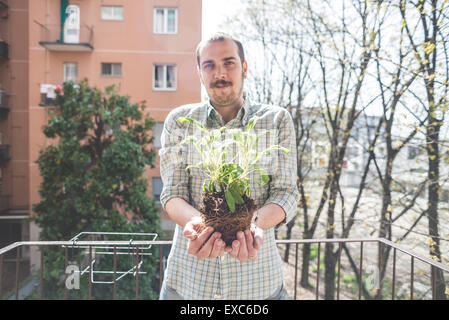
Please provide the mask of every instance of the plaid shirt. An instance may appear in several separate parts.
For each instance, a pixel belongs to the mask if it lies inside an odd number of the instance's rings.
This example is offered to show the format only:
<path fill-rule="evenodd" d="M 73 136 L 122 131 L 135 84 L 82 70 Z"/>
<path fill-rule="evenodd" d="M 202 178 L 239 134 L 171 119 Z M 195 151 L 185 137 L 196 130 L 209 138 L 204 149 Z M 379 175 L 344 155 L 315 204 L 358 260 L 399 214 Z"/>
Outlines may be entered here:
<path fill-rule="evenodd" d="M 235 118 L 226 123 L 209 103 L 204 103 L 185 105 L 172 110 L 166 118 L 161 139 L 162 147 L 159 152 L 160 158 L 160 166 L 163 188 L 160 199 L 163 209 L 170 198 L 180 197 L 199 210 L 204 176 L 198 168 L 185 169 L 188 164 L 198 164 L 201 160 L 200 155 L 189 145 L 180 143 L 186 136 L 198 134 L 198 129 L 190 123 L 178 123 L 177 119 L 182 116 L 195 119 L 208 129 L 217 129 L 223 126 L 246 130 L 249 119 L 256 115 L 260 117 L 254 128 L 255 131 L 267 129 L 276 131 L 275 140 L 268 143 L 280 145 L 290 150 L 289 155 L 275 150 L 277 161 L 269 160 L 264 165 L 268 172 L 270 179 L 269 183 L 261 187 L 257 184 L 259 176 L 255 173 L 250 175 L 251 195 L 259 208 L 269 203 L 275 203 L 282 207 L 286 213 L 286 219 L 281 223 L 287 223 L 295 215 L 299 194 L 296 184 L 296 146 L 294 125 L 290 114 L 284 108 L 253 103 L 247 98 Z M 187 253 L 187 239 L 183 237 L 181 227 L 176 225 L 172 248 L 169 256 L 164 280 L 168 286 L 174 289 L 185 299 L 265 299 L 273 295 L 281 288 L 283 280 L 282 263 L 275 241 L 274 227 L 264 230 L 264 241 L 256 260 L 243 263 L 227 254 L 217 258 L 199 260 L 194 256 Z"/>

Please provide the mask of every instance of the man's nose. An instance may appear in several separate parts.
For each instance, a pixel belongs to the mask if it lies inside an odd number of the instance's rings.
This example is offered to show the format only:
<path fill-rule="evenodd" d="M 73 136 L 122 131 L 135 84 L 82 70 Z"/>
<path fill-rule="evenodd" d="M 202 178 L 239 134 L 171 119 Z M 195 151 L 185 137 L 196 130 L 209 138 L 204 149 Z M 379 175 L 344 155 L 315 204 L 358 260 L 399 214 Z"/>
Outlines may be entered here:
<path fill-rule="evenodd" d="M 226 69 L 222 66 L 217 66 L 216 69 L 215 76 L 214 74 L 215 78 L 219 79 L 223 79 L 225 78 L 227 73 L 226 74 Z"/>

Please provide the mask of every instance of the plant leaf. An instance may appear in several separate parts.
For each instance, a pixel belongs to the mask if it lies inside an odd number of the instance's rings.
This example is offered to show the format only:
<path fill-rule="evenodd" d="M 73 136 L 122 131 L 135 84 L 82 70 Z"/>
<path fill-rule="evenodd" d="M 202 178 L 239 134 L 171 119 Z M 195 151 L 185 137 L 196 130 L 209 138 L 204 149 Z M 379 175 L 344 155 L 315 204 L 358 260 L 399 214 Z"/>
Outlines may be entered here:
<path fill-rule="evenodd" d="M 179 117 L 177 120 L 179 123 L 188 122 L 195 125 L 202 131 L 208 134 L 210 133 L 197 121 L 191 118 L 185 117 Z"/>
<path fill-rule="evenodd" d="M 248 131 L 250 131 L 252 129 L 259 118 L 258 116 L 255 116 L 249 120 L 248 127 Z"/>
<path fill-rule="evenodd" d="M 230 212 L 235 212 L 235 201 L 229 189 L 228 189 L 226 190 L 225 191 L 225 198 L 229 208 L 232 211 Z"/>
<path fill-rule="evenodd" d="M 234 186 L 230 188 L 229 189 L 235 201 L 235 203 L 239 204 L 243 204 L 244 202 L 243 198 L 241 196 L 238 191 L 237 189 L 236 191 L 236 186 Z"/>
<path fill-rule="evenodd" d="M 259 167 L 256 168 L 256 169 L 260 176 L 262 181 L 262 186 L 268 183 L 269 181 L 269 176 L 265 168 Z"/>
<path fill-rule="evenodd" d="M 214 192 L 214 184 L 213 180 L 210 180 L 209 185 L 209 192 L 212 193 Z"/>

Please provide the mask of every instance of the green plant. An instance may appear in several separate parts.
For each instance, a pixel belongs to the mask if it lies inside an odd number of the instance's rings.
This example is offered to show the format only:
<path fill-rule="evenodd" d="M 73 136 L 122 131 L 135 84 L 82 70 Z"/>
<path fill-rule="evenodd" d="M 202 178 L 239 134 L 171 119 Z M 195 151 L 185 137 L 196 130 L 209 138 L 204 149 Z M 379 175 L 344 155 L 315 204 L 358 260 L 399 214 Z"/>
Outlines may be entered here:
<path fill-rule="evenodd" d="M 239 129 L 235 129 L 227 130 L 225 139 L 222 139 L 223 133 L 228 128 L 224 127 L 217 129 L 208 130 L 197 121 L 191 118 L 181 117 L 177 119 L 179 123 L 188 122 L 193 124 L 201 130 L 202 135 L 199 139 L 197 136 L 187 136 L 182 143 L 192 143 L 197 151 L 200 155 L 201 159 L 200 163 L 188 166 L 186 170 L 193 167 L 198 168 L 203 171 L 206 177 L 202 187 L 205 193 L 224 192 L 226 201 L 231 212 L 235 212 L 235 205 L 244 203 L 242 195 L 250 196 L 250 174 L 256 171 L 259 175 L 261 181 L 258 185 L 262 186 L 269 182 L 269 176 L 266 170 L 259 163 L 262 157 L 275 150 L 280 150 L 287 154 L 291 151 L 283 147 L 276 145 L 269 146 L 260 152 L 258 146 L 260 136 L 273 132 L 269 130 L 262 130 L 257 133 L 253 132 L 255 124 L 259 118 L 256 116 L 250 119 L 246 131 Z M 237 151 L 234 153 L 232 147 L 236 146 Z"/>
<path fill-rule="evenodd" d="M 56 107 L 48 123 L 43 128 L 43 132 L 48 139 L 53 139 L 52 144 L 42 147 L 37 161 L 42 179 L 39 191 L 40 201 L 33 205 L 33 211 L 37 214 L 35 221 L 41 229 L 39 239 L 53 241 L 68 240 L 82 231 L 138 233 L 143 232 L 160 233 L 159 209 L 154 199 L 148 197 L 147 192 L 148 181 L 144 175 L 147 166 L 154 167 L 155 151 L 151 149 L 151 129 L 155 122 L 144 113 L 145 107 L 144 103 L 134 104 L 130 103 L 129 98 L 118 94 L 113 86 L 108 87 L 103 91 L 89 86 L 87 81 L 83 81 L 76 85 L 70 82 L 64 83 L 63 91 L 58 91 L 56 99 Z M 45 247 L 44 262 L 44 293 L 47 298 L 60 298 L 64 291 L 65 262 L 64 251 L 56 247 Z M 145 265 L 148 276 L 142 279 L 142 297 L 154 297 L 158 286 L 153 286 L 157 273 L 157 254 L 149 256 Z M 135 286 L 130 278 L 122 281 L 119 285 L 117 295 L 122 298 L 129 297 Z M 105 286 L 94 287 L 94 297 L 99 298 L 110 298 L 110 288 Z M 81 290 L 72 292 L 74 297 L 86 297 L 88 284 L 84 284 Z M 125 261 L 119 260 L 116 268 L 126 269 Z M 124 214 L 132 214 L 132 219 L 128 219 Z"/>

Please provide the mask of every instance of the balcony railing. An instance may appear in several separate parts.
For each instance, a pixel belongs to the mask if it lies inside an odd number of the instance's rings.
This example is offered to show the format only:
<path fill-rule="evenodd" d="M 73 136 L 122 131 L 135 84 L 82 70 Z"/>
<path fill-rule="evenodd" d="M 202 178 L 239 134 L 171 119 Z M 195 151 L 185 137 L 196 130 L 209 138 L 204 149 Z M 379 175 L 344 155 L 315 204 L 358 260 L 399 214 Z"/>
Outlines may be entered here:
<path fill-rule="evenodd" d="M 9 7 L 8 4 L 8 0 L 0 0 L 0 10 L 3 10 L 8 8 Z"/>
<path fill-rule="evenodd" d="M 8 60 L 9 58 L 9 47 L 8 43 L 7 43 L 2 39 L 0 39 L 0 60 Z"/>
<path fill-rule="evenodd" d="M 10 195 L 6 195 L 0 194 L 0 214 L 2 214 L 8 211 L 10 207 Z M 1 185 L 1 180 L 0 182 L 0 187 Z"/>
<path fill-rule="evenodd" d="M 393 257 L 390 265 L 391 273 L 386 272 L 383 278 L 379 279 L 378 288 L 388 288 L 391 292 L 390 300 L 396 299 L 398 295 L 397 289 L 399 282 L 408 289 L 408 293 L 402 296 L 411 299 L 416 299 L 418 291 L 428 290 L 431 294 L 431 299 L 436 299 L 436 272 L 442 272 L 447 277 L 449 273 L 449 267 L 437 261 L 415 253 L 408 249 L 385 239 L 378 238 L 358 239 L 312 239 L 290 240 L 277 240 L 277 244 L 281 248 L 286 245 L 294 246 L 295 251 L 293 283 L 293 290 L 289 293 L 294 300 L 298 299 L 298 250 L 300 245 L 315 245 L 317 249 L 316 264 L 312 270 L 316 273 L 314 299 L 320 299 L 320 287 L 323 281 L 320 265 L 323 255 L 321 247 L 328 243 L 338 244 L 338 254 L 336 268 L 337 277 L 336 286 L 337 300 L 341 299 L 342 290 L 342 273 L 346 266 L 342 264 L 342 248 L 352 245 L 359 252 L 358 261 L 361 270 L 365 269 L 366 259 L 369 254 L 369 245 L 374 244 L 379 251 L 387 247 L 393 251 Z M 109 284 L 113 286 L 112 290 L 111 299 L 115 299 L 119 279 L 127 274 L 132 274 L 135 278 L 135 295 L 129 298 L 139 299 L 139 281 L 145 274 L 140 272 L 142 261 L 138 261 L 145 250 L 151 246 L 159 248 L 159 290 L 162 283 L 165 260 L 163 254 L 164 248 L 171 245 L 173 241 L 32 241 L 26 242 L 17 242 L 0 249 L 0 298 L 19 299 L 19 291 L 20 285 L 19 272 L 23 258 L 21 251 L 33 247 L 38 247 L 40 251 L 39 292 L 40 299 L 45 299 L 45 293 L 43 289 L 43 277 L 45 248 L 52 246 L 61 247 L 65 253 L 65 267 L 69 262 L 69 250 L 76 248 L 87 248 L 88 267 L 78 272 L 82 274 L 87 273 L 89 277 L 88 298 L 92 298 L 92 288 L 99 282 L 93 280 L 93 273 L 98 272 L 93 270 L 94 253 L 92 249 L 96 247 L 109 248 L 109 252 L 113 257 L 113 269 L 109 272 L 113 277 Z M 124 248 L 134 255 L 134 266 L 130 271 L 117 271 L 117 257 L 119 252 L 123 253 Z M 9 288 L 13 293 L 11 297 L 4 296 L 2 279 L 8 279 L 13 282 L 13 287 Z M 362 299 L 362 288 L 363 276 L 361 271 L 356 281 L 358 288 L 358 293 L 353 299 Z M 9 253 L 9 262 L 14 265 L 10 274 L 3 275 L 4 266 L 7 260 L 3 258 Z M 418 262 L 430 268 L 430 273 L 417 266 Z M 64 299 L 70 299 L 70 291 L 66 285 Z M 410 274 L 404 273 L 404 261 L 408 270 Z M 12 252 L 16 252 L 15 259 L 10 257 Z M 421 278 L 429 281 L 424 285 Z M 425 299 L 425 292 L 420 292 Z M 402 264 L 400 272 L 398 264 Z M 404 255 L 400 259 L 399 255 Z"/>
<path fill-rule="evenodd" d="M 10 159 L 9 154 L 9 145 L 4 145 L 0 144 L 0 165 L 7 163 Z"/>
<path fill-rule="evenodd" d="M 4 120 L 7 118 L 10 108 L 9 110 L 8 100 L 8 96 L 5 92 L 4 90 L 0 89 L 0 120 Z"/>
<path fill-rule="evenodd" d="M 38 22 L 34 21 L 41 29 L 41 38 L 40 45 L 51 51 L 67 51 L 90 52 L 94 50 L 93 43 L 93 28 L 86 25 L 81 25 L 79 30 L 72 30 L 70 35 L 72 39 L 69 40 L 69 35 L 64 34 L 63 26 L 56 24 L 51 24 L 45 25 Z"/>

